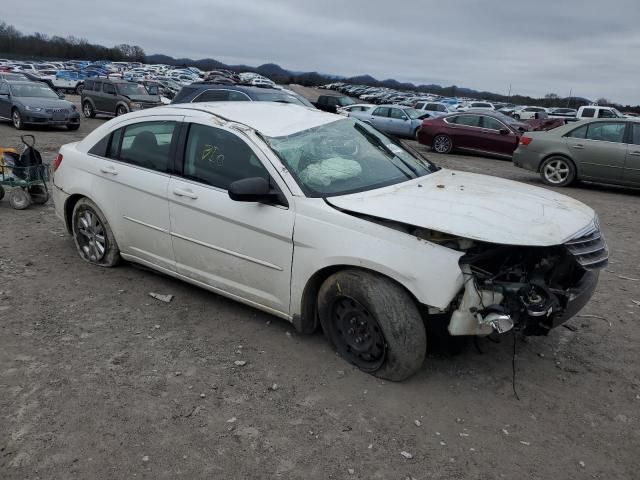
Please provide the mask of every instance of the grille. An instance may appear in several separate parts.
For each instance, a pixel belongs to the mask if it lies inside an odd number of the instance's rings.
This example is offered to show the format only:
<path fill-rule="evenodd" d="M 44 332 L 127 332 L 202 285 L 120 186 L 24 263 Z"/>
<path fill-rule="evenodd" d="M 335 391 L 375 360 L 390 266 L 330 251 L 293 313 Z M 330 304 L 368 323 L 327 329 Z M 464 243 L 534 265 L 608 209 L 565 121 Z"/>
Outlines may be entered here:
<path fill-rule="evenodd" d="M 46 112 L 49 113 L 66 113 L 67 110 L 64 108 L 56 108 L 54 109 L 46 109 Z"/>
<path fill-rule="evenodd" d="M 565 243 L 566 248 L 575 258 L 578 263 L 584 268 L 588 270 L 594 270 L 604 268 L 608 263 L 608 258 L 609 254 L 605 240 L 598 228 L 594 227 L 590 232 L 582 236 L 573 239 Z"/>

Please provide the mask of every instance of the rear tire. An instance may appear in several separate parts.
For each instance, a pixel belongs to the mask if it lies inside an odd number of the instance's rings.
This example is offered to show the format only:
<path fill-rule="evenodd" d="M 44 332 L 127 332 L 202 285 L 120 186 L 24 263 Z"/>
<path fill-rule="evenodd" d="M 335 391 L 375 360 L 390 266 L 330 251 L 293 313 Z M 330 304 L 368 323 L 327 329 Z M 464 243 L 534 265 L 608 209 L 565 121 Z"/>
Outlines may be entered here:
<path fill-rule="evenodd" d="M 453 142 L 451 138 L 447 135 L 443 134 L 440 134 L 434 137 L 432 148 L 436 153 L 445 154 L 449 154 L 453 149 Z"/>
<path fill-rule="evenodd" d="M 557 187 L 565 187 L 570 185 L 575 181 L 576 175 L 576 169 L 574 163 L 566 157 L 558 156 L 552 156 L 543 162 L 540 168 L 540 174 L 543 182 L 547 185 Z"/>
<path fill-rule="evenodd" d="M 364 371 L 392 381 L 402 381 L 416 373 L 421 367 L 426 356 L 427 340 L 424 324 L 418 308 L 410 294 L 398 284 L 387 278 L 371 272 L 355 269 L 348 269 L 333 274 L 321 286 L 318 296 L 318 307 L 320 322 L 329 341 L 343 358 Z"/>
<path fill-rule="evenodd" d="M 118 246 L 112 231 L 106 218 L 96 204 L 87 198 L 82 198 L 75 205 L 72 216 L 72 231 L 77 250 L 81 258 L 89 263 L 100 266 L 107 267 L 113 267 L 120 261 L 120 254 Z"/>
<path fill-rule="evenodd" d="M 83 104 L 83 113 L 86 118 L 94 118 L 96 114 L 91 102 L 87 101 L 86 100 Z"/>

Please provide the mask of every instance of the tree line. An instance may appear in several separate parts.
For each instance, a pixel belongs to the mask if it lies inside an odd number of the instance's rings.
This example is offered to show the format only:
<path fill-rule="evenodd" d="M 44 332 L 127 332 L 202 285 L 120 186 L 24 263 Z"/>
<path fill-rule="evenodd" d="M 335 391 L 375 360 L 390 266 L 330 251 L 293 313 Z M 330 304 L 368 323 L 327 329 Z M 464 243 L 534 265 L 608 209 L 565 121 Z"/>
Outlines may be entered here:
<path fill-rule="evenodd" d="M 122 44 L 111 47 L 107 47 L 90 43 L 85 39 L 72 36 L 63 37 L 59 36 L 52 36 L 42 33 L 24 34 L 11 25 L 0 21 L 0 54 L 18 59 L 34 58 L 56 60 L 67 60 L 72 59 L 93 61 L 97 60 L 128 61 L 144 62 L 146 57 L 144 50 L 140 46 L 134 45 Z"/>

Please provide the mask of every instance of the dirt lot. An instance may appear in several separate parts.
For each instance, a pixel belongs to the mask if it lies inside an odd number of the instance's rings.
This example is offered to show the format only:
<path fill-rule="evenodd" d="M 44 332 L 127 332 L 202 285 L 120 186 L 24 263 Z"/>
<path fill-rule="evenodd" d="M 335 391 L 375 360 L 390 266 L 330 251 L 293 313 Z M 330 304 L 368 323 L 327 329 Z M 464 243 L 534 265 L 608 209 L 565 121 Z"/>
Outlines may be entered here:
<path fill-rule="evenodd" d="M 397 479 L 633 479 L 640 468 L 640 379 L 638 361 L 640 330 L 640 290 L 640 192 L 609 187 L 582 185 L 562 191 L 596 208 L 611 250 L 611 265 L 602 274 L 598 292 L 579 317 L 545 337 L 518 341 L 516 382 L 520 400 L 512 393 L 512 337 L 499 344 L 483 341 L 456 355 L 432 353 L 420 374 L 401 384 L 387 383 L 351 368 L 331 351 L 321 334 L 300 337 L 288 323 L 183 283 L 126 264 L 114 269 L 98 269 L 81 261 L 50 204 L 21 211 L 12 210 L 5 199 L 0 206 L 0 479 L 186 478 Z M 497 159 L 429 154 L 431 159 L 443 166 L 504 177 L 540 186 L 539 178 Z M 83 137 L 103 120 L 84 120 L 78 132 L 43 130 L 34 132 L 47 161 L 51 161 L 59 145 Z M 0 145 L 19 146 L 18 133 L 6 124 L 0 125 Z M 168 305 L 148 296 L 149 291 L 176 296 Z M 233 364 L 239 359 L 248 362 L 242 368 Z"/>

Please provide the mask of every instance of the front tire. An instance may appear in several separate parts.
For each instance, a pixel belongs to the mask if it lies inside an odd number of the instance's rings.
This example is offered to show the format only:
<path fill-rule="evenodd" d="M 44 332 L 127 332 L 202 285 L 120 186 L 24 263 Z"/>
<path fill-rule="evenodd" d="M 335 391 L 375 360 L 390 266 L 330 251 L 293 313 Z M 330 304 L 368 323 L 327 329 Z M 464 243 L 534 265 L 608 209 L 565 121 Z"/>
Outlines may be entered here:
<path fill-rule="evenodd" d="M 94 202 L 86 198 L 82 198 L 75 205 L 72 216 L 72 229 L 74 240 L 79 254 L 82 259 L 92 264 L 105 267 L 113 267 L 120 261 L 120 254 L 118 246 L 109 224 L 104 215 Z"/>
<path fill-rule="evenodd" d="M 78 84 L 75 88 L 75 92 L 77 95 L 81 95 L 82 91 L 83 91 L 84 85 L 82 84 Z"/>
<path fill-rule="evenodd" d="M 125 114 L 129 112 L 128 111 L 127 108 L 121 105 L 117 107 L 116 112 L 116 116 L 120 116 Z"/>
<path fill-rule="evenodd" d="M 368 271 L 353 269 L 338 272 L 330 276 L 321 286 L 318 296 L 318 308 L 320 321 L 324 331 L 330 342 L 342 357 L 362 370 L 382 378 L 394 381 L 402 381 L 416 373 L 421 367 L 425 359 L 427 343 L 426 333 L 421 315 L 413 299 L 408 292 L 392 280 Z"/>
<path fill-rule="evenodd" d="M 68 124 L 67 127 L 68 130 L 71 131 L 75 131 L 79 129 L 80 125 L 78 124 Z"/>
<path fill-rule="evenodd" d="M 574 163 L 566 157 L 557 156 L 553 156 L 544 161 L 540 168 L 540 173 L 542 180 L 546 185 L 558 187 L 566 187 L 573 183 L 576 177 L 576 169 Z"/>
<path fill-rule="evenodd" d="M 453 141 L 449 136 L 444 134 L 440 134 L 435 137 L 433 141 L 433 149 L 436 153 L 445 154 L 449 154 L 453 149 Z"/>
<path fill-rule="evenodd" d="M 22 130 L 24 127 L 24 123 L 21 115 L 18 109 L 14 108 L 12 112 L 12 121 L 14 128 L 18 130 Z"/>

